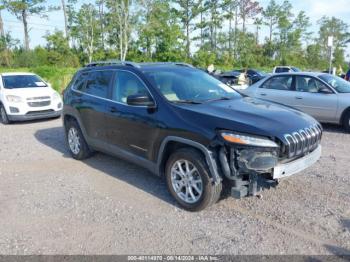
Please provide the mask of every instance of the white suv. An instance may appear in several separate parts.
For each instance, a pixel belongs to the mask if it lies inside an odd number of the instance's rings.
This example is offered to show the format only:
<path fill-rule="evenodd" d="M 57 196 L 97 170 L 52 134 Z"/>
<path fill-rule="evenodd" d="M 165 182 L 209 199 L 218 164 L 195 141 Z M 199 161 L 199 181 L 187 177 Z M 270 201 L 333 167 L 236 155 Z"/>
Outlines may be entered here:
<path fill-rule="evenodd" d="M 59 94 L 47 83 L 38 76 L 31 73 L 2 73 L 0 76 L 0 118 L 3 124 L 7 124 L 13 121 L 21 121 L 37 119 L 58 117 L 61 115 L 62 107 L 62 100 Z"/>

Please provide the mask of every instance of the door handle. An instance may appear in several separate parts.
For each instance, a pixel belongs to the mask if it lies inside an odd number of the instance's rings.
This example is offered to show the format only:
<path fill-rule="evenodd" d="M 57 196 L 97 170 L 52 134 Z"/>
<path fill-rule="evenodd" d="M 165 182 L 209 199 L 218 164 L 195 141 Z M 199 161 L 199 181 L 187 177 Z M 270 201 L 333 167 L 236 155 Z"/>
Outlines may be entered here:
<path fill-rule="evenodd" d="M 112 113 L 116 113 L 118 111 L 117 108 L 113 107 L 110 107 L 110 112 Z"/>
<path fill-rule="evenodd" d="M 260 93 L 260 96 L 267 96 L 267 94 L 265 93 Z"/>
<path fill-rule="evenodd" d="M 296 96 L 298 97 L 295 97 L 296 99 L 301 100 L 304 98 L 300 97 Z"/>

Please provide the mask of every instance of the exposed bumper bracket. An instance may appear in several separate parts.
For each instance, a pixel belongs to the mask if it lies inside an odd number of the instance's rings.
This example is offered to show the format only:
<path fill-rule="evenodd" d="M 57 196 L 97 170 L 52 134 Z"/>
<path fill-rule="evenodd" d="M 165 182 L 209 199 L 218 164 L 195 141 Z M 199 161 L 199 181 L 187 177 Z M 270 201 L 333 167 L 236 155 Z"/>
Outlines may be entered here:
<path fill-rule="evenodd" d="M 260 191 L 270 189 L 276 187 L 279 183 L 275 180 L 268 179 L 256 173 L 251 173 L 250 176 L 249 181 L 240 179 L 237 178 L 234 182 L 235 186 L 234 185 L 231 189 L 231 196 L 237 199 L 239 199 L 248 196 L 256 196 Z"/>

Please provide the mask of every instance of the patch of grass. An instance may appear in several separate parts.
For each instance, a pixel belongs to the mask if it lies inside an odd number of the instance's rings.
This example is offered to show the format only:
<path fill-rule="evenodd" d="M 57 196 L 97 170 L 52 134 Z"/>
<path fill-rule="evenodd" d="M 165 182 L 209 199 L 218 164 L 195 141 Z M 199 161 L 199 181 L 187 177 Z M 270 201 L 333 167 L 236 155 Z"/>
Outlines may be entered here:
<path fill-rule="evenodd" d="M 77 69 L 73 68 L 62 68 L 46 66 L 40 66 L 42 67 L 24 68 L 0 68 L 0 73 L 3 72 L 29 72 L 34 73 L 38 75 L 44 79 L 46 81 L 51 84 L 54 89 L 59 92 L 60 92 L 68 85 Z"/>

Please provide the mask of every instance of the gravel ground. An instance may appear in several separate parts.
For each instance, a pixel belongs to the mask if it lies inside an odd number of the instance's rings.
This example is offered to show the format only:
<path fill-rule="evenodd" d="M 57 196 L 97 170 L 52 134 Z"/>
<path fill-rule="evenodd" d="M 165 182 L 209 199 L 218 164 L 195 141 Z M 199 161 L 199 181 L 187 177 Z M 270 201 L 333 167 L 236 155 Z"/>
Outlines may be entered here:
<path fill-rule="evenodd" d="M 350 254 L 350 135 L 343 133 L 339 127 L 326 126 L 323 141 L 323 157 L 317 164 L 300 175 L 281 182 L 278 188 L 263 192 L 263 199 L 247 198 L 240 200 L 229 198 L 224 199 L 214 206 L 200 213 L 191 213 L 180 209 L 168 193 L 164 182 L 141 168 L 103 154 L 97 154 L 91 159 L 81 162 L 71 159 L 65 146 L 60 119 L 0 126 L 0 254 L 267 254 Z"/>

